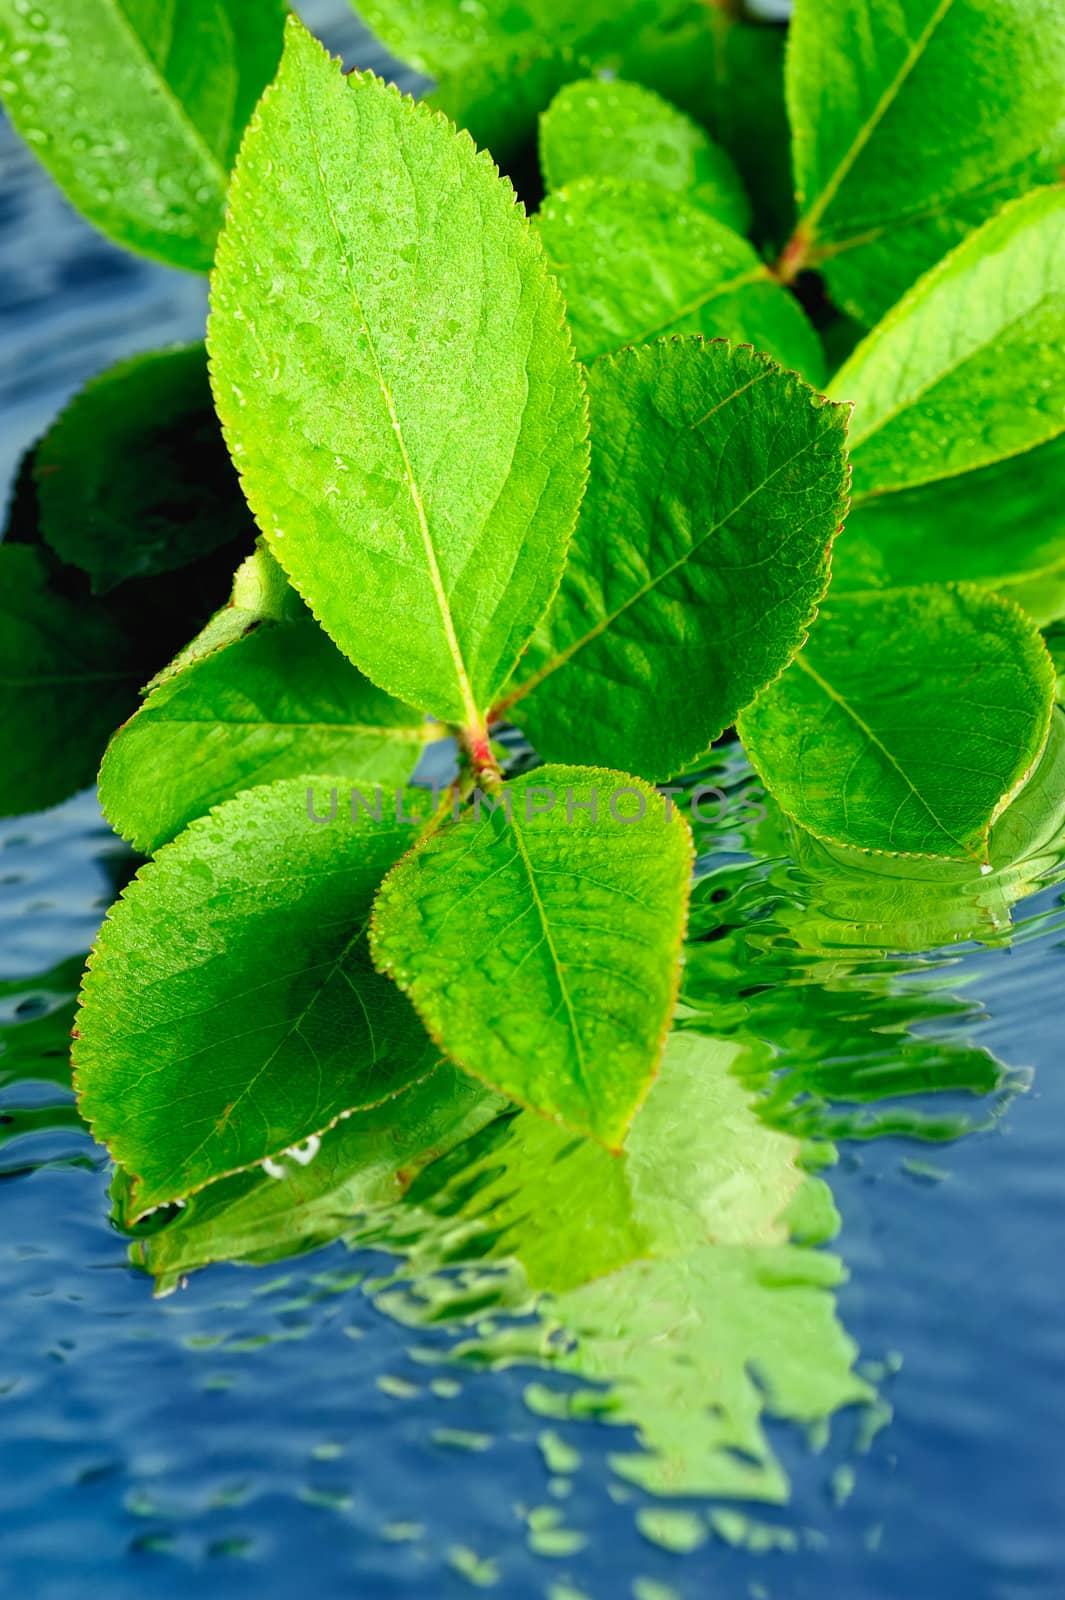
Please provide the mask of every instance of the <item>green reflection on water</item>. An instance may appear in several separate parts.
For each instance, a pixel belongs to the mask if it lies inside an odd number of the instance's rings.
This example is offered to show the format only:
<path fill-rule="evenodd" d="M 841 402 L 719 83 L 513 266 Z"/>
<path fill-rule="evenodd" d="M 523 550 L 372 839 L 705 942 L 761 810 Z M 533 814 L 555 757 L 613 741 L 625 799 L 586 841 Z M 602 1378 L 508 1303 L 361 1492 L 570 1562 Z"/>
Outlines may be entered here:
<path fill-rule="evenodd" d="M 957 1138 L 997 1117 L 1024 1080 L 973 1040 L 984 1011 L 970 996 L 961 947 L 1003 947 L 1037 929 L 1013 922 L 1013 908 L 1030 893 L 1065 877 L 1065 721 L 1059 716 L 1042 768 L 994 830 L 991 873 L 952 864 L 864 857 L 803 836 L 765 801 L 735 746 L 716 755 L 707 778 L 726 796 L 712 820 L 694 818 L 701 857 L 677 1016 L 662 1070 L 619 1158 L 509 1104 L 447 1065 L 391 1103 L 340 1122 L 308 1165 L 289 1161 L 280 1180 L 257 1171 L 226 1179 L 133 1231 L 131 1255 L 167 1293 L 191 1271 L 217 1261 L 275 1263 L 334 1240 L 388 1251 L 395 1270 L 361 1283 L 378 1308 L 411 1329 L 446 1328 L 451 1363 L 529 1366 L 528 1406 L 544 1419 L 541 1443 L 560 1500 L 580 1456 L 557 1426 L 583 1417 L 627 1427 L 610 1458 L 616 1480 L 653 1493 L 784 1504 L 790 1488 L 766 1427 L 771 1418 L 803 1425 L 816 1441 L 841 1409 L 859 1407 L 865 1440 L 888 1414 L 836 1311 L 843 1264 L 826 1246 L 839 1222 L 820 1169 L 834 1160 L 836 1140 L 901 1133 L 927 1140 Z M 0 1137 L 73 1123 L 64 1042 L 77 964 L 67 964 L 39 982 L 0 988 L 3 1084 L 52 1082 L 57 1092 L 12 1111 Z M 721 1507 L 706 1514 L 706 1531 L 739 1543 L 779 1542 L 786 1531 Z M 581 1538 L 556 1509 L 530 1514 L 530 1543 Z M 648 1538 L 698 1548 L 703 1525 L 648 1521 Z M 837 1501 L 851 1491 L 853 1467 L 834 1473 Z M 116 1219 L 122 1222 L 126 1180 L 114 1182 Z M 440 1341 L 415 1353 L 442 1361 Z"/>

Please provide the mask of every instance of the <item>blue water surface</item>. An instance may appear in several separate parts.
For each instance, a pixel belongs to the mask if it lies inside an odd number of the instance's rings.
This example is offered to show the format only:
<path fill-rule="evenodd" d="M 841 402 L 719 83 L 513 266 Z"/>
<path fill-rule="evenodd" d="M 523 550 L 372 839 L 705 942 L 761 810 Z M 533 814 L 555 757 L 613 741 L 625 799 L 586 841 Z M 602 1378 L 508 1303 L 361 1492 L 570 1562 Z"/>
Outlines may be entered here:
<path fill-rule="evenodd" d="M 619 1430 L 589 1421 L 558 1426 L 583 1459 L 562 1500 L 573 1548 L 551 1556 L 530 1549 L 527 1514 L 561 1494 L 537 1442 L 545 1424 L 525 1406 L 526 1370 L 465 1370 L 449 1384 L 424 1357 L 449 1336 L 403 1329 L 374 1307 L 361 1281 L 385 1270 L 380 1258 L 334 1245 L 276 1268 L 211 1267 L 160 1301 L 108 1221 L 109 1161 L 78 1126 L 64 1078 L 62 1025 L 32 1071 L 0 1072 L 0 1294 L 0 1594 L 43 1600 L 322 1596 L 465 1596 L 478 1587 L 518 1600 L 670 1600 L 1059 1600 L 1065 1593 L 1065 1365 L 1062 1352 L 1065 1093 L 1059 1001 L 1065 966 L 1055 922 L 1012 947 L 963 952 L 958 961 L 978 1016 L 968 1033 L 1013 1067 L 1031 1069 L 1031 1083 L 987 1129 L 933 1150 L 897 1139 L 847 1145 L 829 1178 L 844 1222 L 837 1246 L 851 1273 L 839 1296 L 840 1319 L 878 1370 L 878 1385 L 894 1415 L 862 1453 L 849 1417 L 837 1418 L 827 1446 L 786 1425 L 770 1425 L 776 1449 L 792 1478 L 792 1504 L 764 1518 L 796 1533 L 797 1548 L 756 1554 L 714 1537 L 690 1554 L 670 1553 L 640 1533 L 634 1513 L 647 1496 L 619 1499 L 606 1464 Z M 200 335 L 205 305 L 204 283 L 121 255 L 75 217 L 29 155 L 5 130 L 0 150 L 0 470 L 9 477 L 20 454 L 85 378 L 130 352 Z M 0 980 L 13 980 L 0 1020 L 62 1018 L 77 970 L 127 860 L 88 795 L 44 815 L 0 823 Z M 342 4 L 303 8 L 352 65 L 379 60 Z M 1051 910 L 1061 899 L 1055 888 L 1019 910 L 1022 921 Z M 843 1495 L 839 1466 L 854 1472 L 853 1493 Z"/>

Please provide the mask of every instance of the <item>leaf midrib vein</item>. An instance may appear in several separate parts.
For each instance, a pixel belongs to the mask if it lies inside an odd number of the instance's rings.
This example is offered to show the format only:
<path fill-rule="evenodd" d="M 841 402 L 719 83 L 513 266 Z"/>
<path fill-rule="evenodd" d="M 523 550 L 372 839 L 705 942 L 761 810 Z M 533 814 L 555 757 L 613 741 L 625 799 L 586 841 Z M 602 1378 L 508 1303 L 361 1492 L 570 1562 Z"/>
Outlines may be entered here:
<path fill-rule="evenodd" d="M 114 0 L 114 13 L 135 45 L 135 51 L 141 58 L 153 81 L 161 87 L 164 99 L 171 105 L 179 120 L 190 132 L 193 140 L 205 157 L 208 167 L 212 169 L 218 181 L 223 197 L 229 186 L 229 173 L 210 146 L 162 72 L 156 66 L 120 0 Z"/>
<path fill-rule="evenodd" d="M 531 893 L 540 921 L 544 939 L 549 952 L 566 1012 L 576 1057 L 576 1080 L 589 1103 L 591 1102 L 586 1076 L 586 1062 L 574 1006 L 565 977 L 565 970 L 560 958 L 552 933 L 546 907 L 540 894 L 536 879 L 536 872 L 525 844 L 520 826 L 513 824 L 512 829 L 517 851 L 525 868 Z"/>
<path fill-rule="evenodd" d="M 933 809 L 909 776 L 900 762 L 860 714 L 841 693 L 810 664 L 801 650 L 794 658 L 796 665 L 811 677 L 833 704 L 839 707 L 891 767 L 936 826 L 967 856 L 971 855 L 971 848 L 956 837 Z"/>
<path fill-rule="evenodd" d="M 366 340 L 379 390 L 386 407 L 400 453 L 409 495 L 414 508 L 425 552 L 431 586 L 442 620 L 448 651 L 451 656 L 467 725 L 472 728 L 479 724 L 480 719 L 444 585 L 423 499 L 416 479 L 392 393 L 384 376 L 373 335 L 354 281 L 355 264 L 349 255 L 329 191 L 322 160 L 322 149 L 307 100 L 301 102 L 324 205 L 340 256 L 348 268 L 346 281 L 354 308 Z"/>
<path fill-rule="evenodd" d="M 908 50 L 893 79 L 889 81 L 867 119 L 859 128 L 851 144 L 829 177 L 815 201 L 803 212 L 799 226 L 806 229 L 812 240 L 818 224 L 832 202 L 874 133 L 894 103 L 924 52 L 932 37 L 952 7 L 954 0 L 940 0 L 934 12 Z"/>
<path fill-rule="evenodd" d="M 581 649 L 608 630 L 623 614 L 653 591 L 657 586 L 689 563 L 700 549 L 753 499 L 763 491 L 776 475 L 783 471 L 819 441 L 812 438 L 770 473 L 723 517 L 691 544 L 680 558 L 649 579 L 619 606 L 584 635 L 555 656 L 536 673 L 504 699 L 497 708 L 497 714 L 515 705 L 557 670 L 567 664 Z M 727 398 L 732 399 L 752 385 L 748 384 Z"/>

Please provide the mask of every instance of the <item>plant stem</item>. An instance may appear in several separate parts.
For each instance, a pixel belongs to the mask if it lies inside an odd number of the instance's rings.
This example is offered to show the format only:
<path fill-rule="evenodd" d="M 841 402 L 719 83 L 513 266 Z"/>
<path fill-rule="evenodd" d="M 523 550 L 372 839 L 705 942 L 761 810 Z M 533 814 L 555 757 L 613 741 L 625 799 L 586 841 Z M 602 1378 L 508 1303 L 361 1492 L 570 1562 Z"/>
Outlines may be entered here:
<path fill-rule="evenodd" d="M 811 241 L 803 225 L 799 224 L 776 260 L 769 269 L 782 285 L 790 285 L 810 262 L 808 254 Z"/>
<path fill-rule="evenodd" d="M 481 784 L 488 788 L 497 787 L 502 783 L 502 772 L 492 752 L 486 724 L 482 724 L 475 728 L 464 728 L 456 730 L 460 752 L 464 763 L 470 770 L 476 784 Z"/>

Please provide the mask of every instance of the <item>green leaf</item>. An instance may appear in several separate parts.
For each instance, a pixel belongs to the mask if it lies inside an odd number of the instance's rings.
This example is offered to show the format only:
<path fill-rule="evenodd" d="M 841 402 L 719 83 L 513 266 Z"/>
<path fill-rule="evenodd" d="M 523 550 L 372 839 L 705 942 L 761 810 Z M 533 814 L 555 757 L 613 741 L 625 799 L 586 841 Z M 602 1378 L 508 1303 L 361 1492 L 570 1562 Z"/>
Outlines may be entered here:
<path fill-rule="evenodd" d="M 209 343 L 218 408 L 250 502 L 278 560 L 339 646 L 380 686 L 446 721 L 476 726 L 557 588 L 587 471 L 586 404 L 559 297 L 533 233 L 489 159 L 441 118 L 370 77 L 348 76 L 292 18 L 281 71 L 248 132 L 237 167 L 213 285 Z"/>
<path fill-rule="evenodd" d="M 588 371 L 593 447 L 591 480 L 559 596 L 522 662 L 499 710 L 520 723 L 544 756 L 622 766 L 650 779 L 669 777 L 706 749 L 796 653 L 828 583 L 830 547 L 847 509 L 846 408 L 829 405 L 795 377 L 747 347 L 676 339 L 602 359 Z"/>
<path fill-rule="evenodd" d="M 223 441 L 212 400 L 203 344 L 133 357 L 93 380 L 63 413 L 39 445 L 35 465 L 43 536 L 62 559 L 90 573 L 95 592 L 105 592 L 126 579 L 173 570 L 234 539 L 253 540 L 255 529 Z"/>
<path fill-rule="evenodd" d="M 1041 888 L 1059 867 L 1065 844 L 1065 717 L 1057 709 L 1052 716 L 1049 739 L 1035 772 L 992 827 L 987 856 L 990 873 L 972 862 L 933 860 L 921 857 L 887 858 L 822 842 L 795 826 L 787 844 L 801 875 L 805 905 L 785 919 L 788 938 L 805 949 L 844 946 L 881 951 L 924 951 L 969 939 L 998 944 L 1010 935 L 1012 907 Z M 884 1005 L 865 1007 L 867 1019 L 883 1028 Z M 793 985 L 781 984 L 779 1005 L 795 999 Z M 759 980 L 747 973 L 747 985 Z"/>
<path fill-rule="evenodd" d="M 623 43 L 636 50 L 645 32 L 653 35 L 664 22 L 698 12 L 699 8 L 686 0 L 622 0 L 587 0 L 578 8 L 569 0 L 523 0 L 521 7 L 464 6 L 452 0 L 359 0 L 358 13 L 395 56 L 434 78 L 457 74 L 493 58 L 530 56 L 547 47 L 577 47 L 593 55 L 616 52 Z"/>
<path fill-rule="evenodd" d="M 103 232 L 119 244 L 179 267 L 206 272 L 211 265 L 231 168 L 246 123 L 280 56 L 285 8 L 281 0 L 172 0 L 0 0 L 0 92 L 12 121 L 75 206 Z"/>
<path fill-rule="evenodd" d="M 709 47 L 686 52 L 698 88 L 694 97 L 685 97 L 680 84 L 666 84 L 662 91 L 704 125 L 713 139 L 731 155 L 755 210 L 754 236 L 776 250 L 782 246 L 794 224 L 789 128 L 784 96 L 784 34 L 780 29 L 738 23 L 722 8 L 703 6 L 704 24 L 710 35 Z M 644 74 L 640 81 L 653 81 Z"/>
<path fill-rule="evenodd" d="M 1037 630 L 1015 604 L 961 583 L 854 595 L 827 602 L 804 650 L 740 719 L 737 726 L 750 759 L 784 810 L 820 838 L 865 849 L 953 858 L 985 858 L 990 825 L 1032 772 L 1046 743 L 1053 701 L 1053 669 Z"/>
<path fill-rule="evenodd" d="M 0 724 L 4 729 L 5 751 L 0 770 L 0 815 L 23 813 L 51 806 L 92 781 L 103 745 L 116 724 L 136 706 L 138 686 L 145 674 L 143 658 L 118 631 L 107 608 L 70 599 L 53 587 L 44 553 L 30 546 L 4 543 L 0 548 Z"/>
<path fill-rule="evenodd" d="M 316 1161 L 273 1184 L 259 1173 L 240 1175 L 199 1194 L 159 1232 L 133 1241 L 133 1258 L 149 1268 L 163 1293 L 200 1265 L 237 1256 L 265 1264 L 342 1235 L 353 1249 L 370 1243 L 410 1258 L 389 1286 L 376 1286 L 375 1309 L 416 1327 L 443 1322 L 466 1333 L 458 1354 L 470 1362 L 524 1362 L 547 1376 L 526 1390 L 527 1403 L 541 1415 L 580 1417 L 591 1400 L 601 1421 L 639 1431 L 639 1451 L 620 1433 L 609 1464 L 619 1475 L 661 1493 L 710 1493 L 779 1502 L 787 1498 L 787 1478 L 764 1424 L 767 1417 L 825 1423 L 840 1407 L 871 1402 L 872 1389 L 854 1370 L 856 1347 L 838 1321 L 833 1290 L 844 1274 L 837 1258 L 787 1242 L 798 1206 L 821 1208 L 825 1231 L 835 1231 L 823 1184 L 800 1170 L 798 1140 L 763 1126 L 744 1084 L 732 1074 L 737 1047 L 688 1033 L 669 1039 L 661 1071 L 618 1159 L 526 1112 L 484 1126 L 493 1098 L 438 1074 L 401 1096 L 389 1122 L 371 1110 L 328 1133 Z M 525 1312 L 520 1324 L 484 1313 Z M 564 1395 L 551 1382 L 551 1374 L 566 1374 Z"/>
<path fill-rule="evenodd" d="M 844 537 L 837 542 L 833 556 L 833 594 L 916 583 L 966 580 L 1013 597 L 1042 624 L 1065 612 L 1065 514 L 1061 486 L 1065 473 L 1065 437 L 1064 433 L 1048 443 L 982 469 L 914 488 L 868 498 L 850 514 Z"/>
<path fill-rule="evenodd" d="M 134 1257 L 157 1275 L 161 1284 L 212 1261 L 254 1258 L 276 1260 L 322 1245 L 349 1231 L 359 1214 L 400 1203 L 416 1174 L 447 1151 L 474 1135 L 506 1109 L 506 1102 L 445 1062 L 396 1098 L 346 1117 L 323 1137 L 320 1150 L 309 1164 L 285 1158 L 277 1166 L 284 1176 L 273 1179 L 257 1166 L 211 1185 L 191 1198 L 179 1226 L 134 1244 Z M 118 1168 L 115 1198 L 120 1224 L 129 1225 L 133 1211 L 128 1177 Z"/>
<path fill-rule="evenodd" d="M 386 810 L 379 823 L 362 808 L 352 817 L 342 779 L 292 779 L 241 795 L 194 824 L 135 877 L 104 923 L 84 980 L 73 1059 L 82 1113 L 117 1161 L 133 1174 L 137 1215 L 315 1138 L 350 1110 L 383 1102 L 430 1071 L 438 1057 L 402 994 L 373 970 L 365 941 L 371 901 L 381 877 L 410 845 L 415 831 Z M 328 788 L 344 792 L 333 821 L 315 823 L 309 815 L 309 786 L 317 799 L 317 816 L 329 816 Z M 426 796 L 403 790 L 407 817 L 425 816 Z"/>
<path fill-rule="evenodd" d="M 240 640 L 264 623 L 296 621 L 306 615 L 306 608 L 290 585 L 283 570 L 274 560 L 261 537 L 256 540 L 254 549 L 241 563 L 233 577 L 232 588 L 227 603 L 211 616 L 200 631 L 154 677 L 147 687 L 146 693 L 213 653 Z"/>
<path fill-rule="evenodd" d="M 502 172 L 535 182 L 536 172 L 527 173 L 522 165 L 531 152 L 530 166 L 535 167 L 538 119 L 564 84 L 587 75 L 589 64 L 571 51 L 561 50 L 526 56 L 491 57 L 442 79 L 424 101 L 470 133 L 479 148 L 489 150 Z M 520 192 L 526 192 L 524 183 L 515 183 Z"/>
<path fill-rule="evenodd" d="M 626 345 L 644 343 L 661 334 L 693 332 L 749 343 L 816 381 L 824 367 L 817 337 L 795 299 L 779 285 L 749 243 L 694 204 L 680 200 L 656 185 L 587 178 L 549 197 L 535 220 L 564 294 L 578 354 L 585 362 Z"/>
<path fill-rule="evenodd" d="M 507 785 L 492 812 L 474 811 L 428 837 L 384 882 L 375 908 L 371 941 L 374 961 L 409 994 L 431 1033 L 457 1064 L 513 1098 L 615 1148 L 654 1076 L 676 991 L 676 959 L 684 929 L 692 846 L 687 825 L 645 784 L 617 773 L 587 768 L 547 766 Z"/>
<path fill-rule="evenodd" d="M 660 96 L 633 83 L 592 78 L 566 85 L 551 103 L 540 123 L 540 152 L 547 188 L 556 190 L 584 178 L 613 178 L 657 184 L 703 206 L 711 215 L 742 234 L 751 221 L 750 206 L 732 161 L 692 120 Z"/>
<path fill-rule="evenodd" d="M 829 386 L 832 397 L 856 404 L 850 434 L 856 499 L 960 474 L 1014 455 L 1054 438 L 1065 429 L 1065 366 L 1061 354 L 1061 331 L 1065 317 L 1065 188 L 1039 190 L 1003 210 L 921 280 L 853 353 Z"/>
<path fill-rule="evenodd" d="M 796 0 L 787 58 L 787 87 L 800 218 L 797 240 L 806 261 L 823 268 L 836 301 L 866 323 L 877 322 L 909 285 L 1000 206 L 1051 172 L 1056 133 L 1065 121 L 1065 32 L 1056 0 Z"/>
<path fill-rule="evenodd" d="M 139 712 L 113 738 L 105 755 L 99 778 L 101 807 L 115 830 L 148 855 L 211 807 L 241 791 L 308 772 L 329 771 L 347 780 L 393 787 L 407 782 L 433 729 L 421 714 L 398 702 L 364 678 L 335 647 L 311 616 L 299 620 L 265 625 L 167 677 L 151 693 Z"/>

